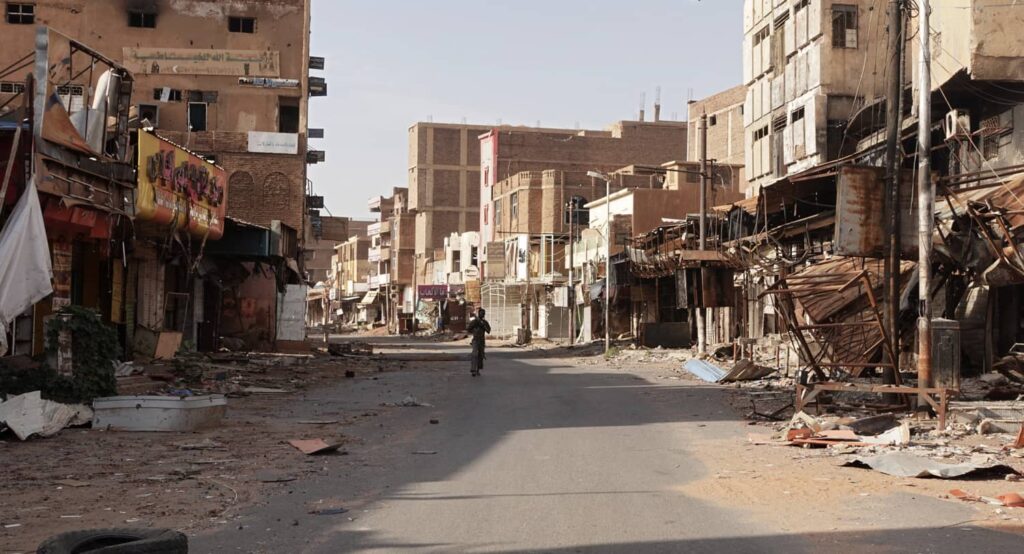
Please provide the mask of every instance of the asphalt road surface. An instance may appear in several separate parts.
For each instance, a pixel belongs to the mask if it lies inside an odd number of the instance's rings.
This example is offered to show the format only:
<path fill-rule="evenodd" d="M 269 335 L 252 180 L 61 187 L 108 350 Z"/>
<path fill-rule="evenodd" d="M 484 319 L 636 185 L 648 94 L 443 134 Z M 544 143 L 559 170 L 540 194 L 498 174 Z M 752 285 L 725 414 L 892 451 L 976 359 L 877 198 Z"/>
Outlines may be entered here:
<path fill-rule="evenodd" d="M 217 529 L 192 539 L 192 552 L 554 552 L 987 552 L 1020 551 L 1024 537 L 957 524 L 971 519 L 970 508 L 936 500 L 908 509 L 901 494 L 851 504 L 850 509 L 891 519 L 886 529 L 844 529 L 826 521 L 803 525 L 812 531 L 791 532 L 794 517 L 783 501 L 775 517 L 753 516 L 747 498 L 710 503 L 680 492 L 688 482 L 708 477 L 715 467 L 693 450 L 706 436 L 744 441 L 748 427 L 725 406 L 722 390 L 678 381 L 653 380 L 643 373 L 608 368 L 601 359 L 585 366 L 513 350 L 491 348 L 483 377 L 470 378 L 467 362 L 436 363 L 353 382 L 310 393 L 292 415 L 310 417 L 329 409 L 372 410 L 382 401 L 412 395 L 434 407 L 392 409 L 342 432 L 362 438 L 345 456 L 306 459 L 325 466 L 317 477 L 283 485 L 280 492 Z M 317 508 L 341 506 L 348 513 L 317 516 Z M 454 352 L 449 345 L 426 346 L 437 355 Z"/>

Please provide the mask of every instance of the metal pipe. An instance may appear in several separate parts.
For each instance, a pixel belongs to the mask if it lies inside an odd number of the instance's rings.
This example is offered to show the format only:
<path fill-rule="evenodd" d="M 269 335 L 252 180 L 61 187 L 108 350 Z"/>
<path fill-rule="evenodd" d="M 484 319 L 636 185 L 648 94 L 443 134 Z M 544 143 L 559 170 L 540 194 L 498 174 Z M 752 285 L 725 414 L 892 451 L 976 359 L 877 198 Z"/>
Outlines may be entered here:
<path fill-rule="evenodd" d="M 918 278 L 919 312 L 917 321 L 918 357 L 918 387 L 932 387 L 931 331 L 931 272 L 932 238 L 934 222 L 934 185 L 931 178 L 930 156 L 931 148 L 931 112 L 930 23 L 930 0 L 922 0 L 919 12 L 919 35 L 918 148 Z"/>

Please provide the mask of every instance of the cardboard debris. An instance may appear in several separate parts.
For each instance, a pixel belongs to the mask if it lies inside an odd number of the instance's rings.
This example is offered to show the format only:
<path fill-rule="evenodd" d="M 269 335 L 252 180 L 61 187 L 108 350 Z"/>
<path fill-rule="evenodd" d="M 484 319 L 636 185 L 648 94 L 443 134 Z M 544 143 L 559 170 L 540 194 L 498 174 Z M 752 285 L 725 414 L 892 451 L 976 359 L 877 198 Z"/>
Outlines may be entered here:
<path fill-rule="evenodd" d="M 303 440 L 297 439 L 288 441 L 288 443 L 305 454 L 310 455 L 315 455 L 328 453 L 337 451 L 341 447 L 341 443 L 329 444 L 322 439 L 307 439 Z"/>
<path fill-rule="evenodd" d="M 1008 473 L 1017 473 L 1011 468 L 1003 464 L 947 464 L 905 452 L 892 452 L 876 456 L 855 458 L 843 464 L 852 467 L 867 467 L 891 476 L 924 478 L 933 477 L 948 479 L 962 477 L 976 472 L 985 471 Z"/>
<path fill-rule="evenodd" d="M 85 405 L 69 405 L 42 399 L 40 390 L 16 396 L 0 404 L 0 423 L 11 429 L 20 440 L 27 440 L 30 436 L 51 437 L 66 427 L 88 424 L 93 418 L 93 411 Z"/>

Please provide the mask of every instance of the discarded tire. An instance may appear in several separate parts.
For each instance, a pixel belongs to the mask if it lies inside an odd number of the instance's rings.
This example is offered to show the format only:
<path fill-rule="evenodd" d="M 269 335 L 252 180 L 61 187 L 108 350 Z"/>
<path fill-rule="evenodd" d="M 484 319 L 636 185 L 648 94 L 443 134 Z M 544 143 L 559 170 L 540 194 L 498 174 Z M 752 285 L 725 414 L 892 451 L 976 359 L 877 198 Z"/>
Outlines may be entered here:
<path fill-rule="evenodd" d="M 188 540 L 185 534 L 173 530 L 163 529 L 121 528 L 119 529 L 103 529 L 75 531 L 54 536 L 42 543 L 37 550 L 37 554 L 188 554 Z"/>

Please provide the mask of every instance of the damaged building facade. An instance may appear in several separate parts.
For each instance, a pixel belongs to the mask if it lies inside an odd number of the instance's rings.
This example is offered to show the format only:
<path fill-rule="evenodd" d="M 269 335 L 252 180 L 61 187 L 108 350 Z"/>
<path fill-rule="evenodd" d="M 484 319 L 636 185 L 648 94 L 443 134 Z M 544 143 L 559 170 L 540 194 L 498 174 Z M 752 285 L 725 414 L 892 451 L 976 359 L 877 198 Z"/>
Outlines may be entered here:
<path fill-rule="evenodd" d="M 223 3 L 109 0 L 81 3 L 69 10 L 66 2 L 7 3 L 18 6 L 18 18 L 6 17 L 0 37 L 0 63 L 11 70 L 0 79 L 0 102 L 9 108 L 18 104 L 12 98 L 25 89 L 24 57 L 37 43 L 37 28 L 45 27 L 93 51 L 131 77 L 110 85 L 108 106 L 118 109 L 124 171 L 112 182 L 122 181 L 126 190 L 104 194 L 125 206 L 109 206 L 83 226 L 81 202 L 60 201 L 64 222 L 47 226 L 48 236 L 59 238 L 51 250 L 58 278 L 70 275 L 71 286 L 59 285 L 55 296 L 72 296 L 74 303 L 102 309 L 106 320 L 119 327 L 127 356 L 151 356 L 158 343 L 174 342 L 201 349 L 217 349 L 224 337 L 252 348 L 273 348 L 304 339 L 306 289 L 302 249 L 307 220 L 306 192 L 306 118 L 308 98 L 324 92 L 323 82 L 309 78 L 309 60 L 309 1 L 285 0 Z M 88 109 L 99 105 L 98 73 L 77 64 L 55 92 L 71 121 L 96 116 L 95 129 L 102 129 L 103 115 Z M 91 235 L 94 247 L 63 239 Z M 64 193 L 96 201 L 96 194 Z M 33 341 L 39 343 L 42 327 L 36 324 Z M 100 234 L 85 227 L 108 229 Z M 23 329 L 15 340 L 26 341 Z"/>

